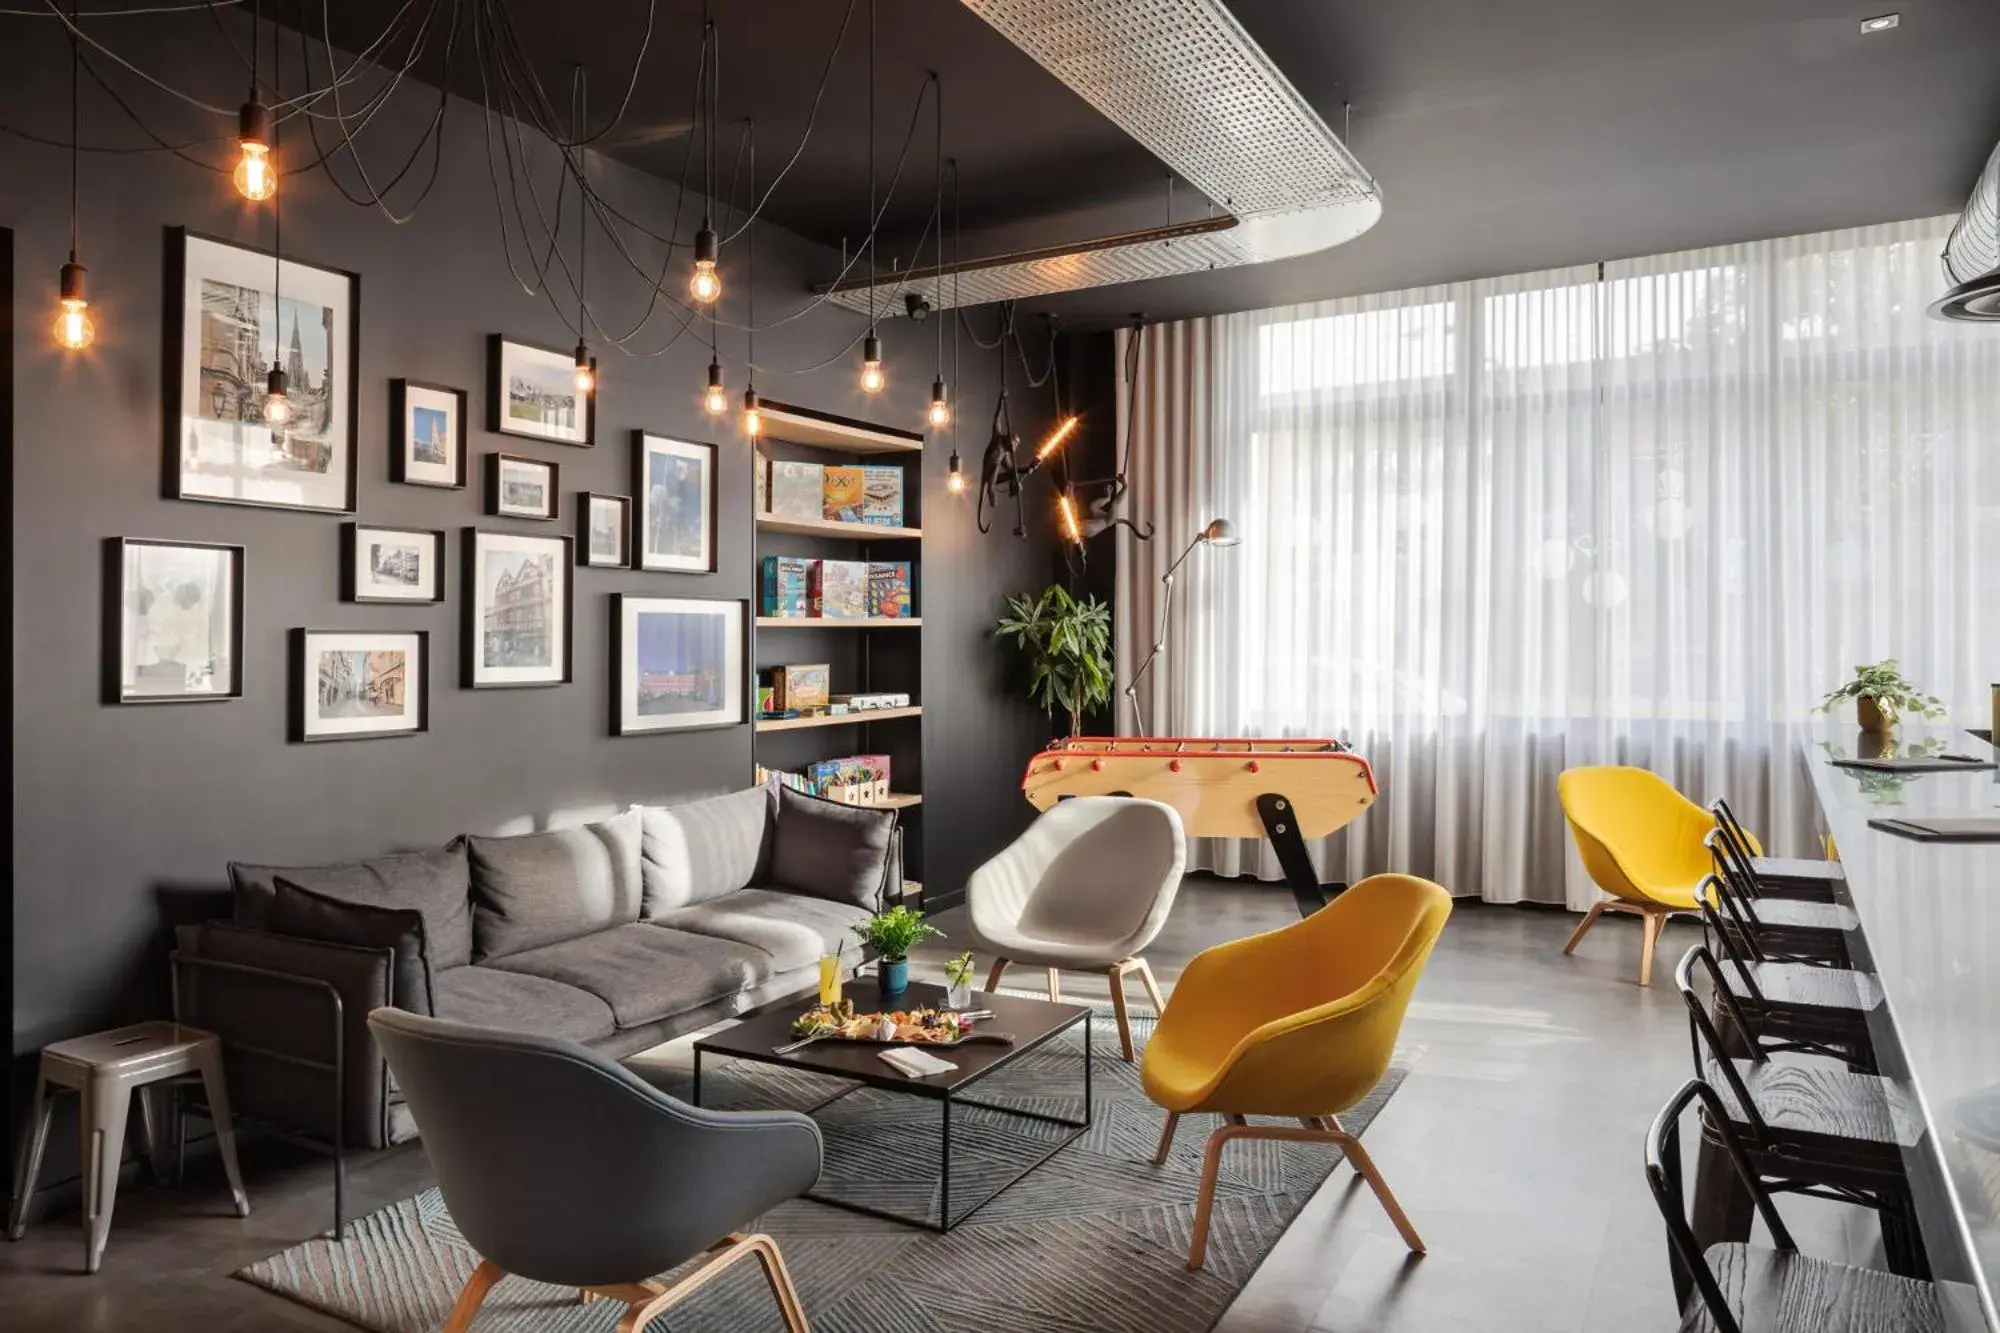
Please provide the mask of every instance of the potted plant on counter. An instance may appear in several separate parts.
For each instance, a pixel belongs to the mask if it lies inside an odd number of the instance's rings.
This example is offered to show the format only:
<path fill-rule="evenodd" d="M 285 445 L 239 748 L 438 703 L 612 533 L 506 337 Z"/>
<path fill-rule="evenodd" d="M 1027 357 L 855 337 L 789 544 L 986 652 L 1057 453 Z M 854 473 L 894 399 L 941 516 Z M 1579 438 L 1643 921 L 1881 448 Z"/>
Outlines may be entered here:
<path fill-rule="evenodd" d="M 1936 696 L 1923 693 L 1901 675 L 1897 659 L 1891 658 L 1875 664 L 1856 667 L 1853 679 L 1829 693 L 1818 706 L 1818 711 L 1828 711 L 1841 700 L 1852 697 L 1856 702 L 1857 723 L 1862 731 L 1878 735 L 1890 732 L 1905 711 L 1926 718 L 1944 717 L 1948 710 Z"/>
<path fill-rule="evenodd" d="M 930 936 L 941 936 L 942 932 L 924 922 L 923 913 L 899 904 L 853 927 L 854 932 L 877 953 L 880 963 L 879 972 L 881 993 L 886 997 L 900 994 L 907 988 L 909 951 L 917 944 Z"/>

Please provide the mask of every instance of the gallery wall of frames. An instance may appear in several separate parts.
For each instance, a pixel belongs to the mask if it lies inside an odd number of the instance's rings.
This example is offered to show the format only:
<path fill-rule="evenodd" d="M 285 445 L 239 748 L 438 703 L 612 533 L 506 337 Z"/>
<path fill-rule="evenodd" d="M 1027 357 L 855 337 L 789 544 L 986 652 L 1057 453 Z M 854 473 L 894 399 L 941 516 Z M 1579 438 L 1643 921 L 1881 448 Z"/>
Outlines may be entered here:
<path fill-rule="evenodd" d="M 281 263 L 273 262 L 268 213 L 238 198 L 227 178 L 159 152 L 85 160 L 78 191 L 97 341 L 75 354 L 39 336 L 68 239 L 67 151 L 0 135 L 0 230 L 12 246 L 14 573 L 11 1027 L 16 1054 L 111 1019 L 163 1012 L 169 928 L 214 909 L 228 859 L 299 865 L 436 845 L 462 832 L 512 832 L 750 782 L 750 638 L 757 584 L 750 445 L 698 399 L 709 343 L 668 316 L 631 350 L 601 349 L 594 394 L 577 395 L 564 327 L 534 285 L 528 259 L 501 246 L 478 109 L 453 101 L 427 206 L 402 225 L 342 200 L 322 174 L 287 176 Z M 925 879 L 957 882 L 1027 822 L 1018 773 L 1048 733 L 1045 718 L 1019 702 L 989 636 L 1001 595 L 1046 582 L 1056 559 L 1054 534 L 1039 521 L 1027 541 L 981 539 L 944 484 L 949 438 L 910 461 L 906 486 L 924 520 L 923 764 L 928 824 L 939 829 Z M 889 390 L 864 402 L 843 351 L 862 329 L 856 316 L 824 307 L 757 336 L 758 387 L 821 411 L 913 423 L 923 420 L 931 329 L 884 323 Z M 0 88 L 0 124 L 60 135 L 70 111 L 66 48 L 56 33 L 27 33 Z M 835 255 L 763 225 L 757 255 L 758 314 L 801 307 Z M 676 194 L 669 184 L 605 160 L 592 165 L 596 187 L 624 211 L 669 226 Z M 964 359 L 959 430 L 981 447 L 1000 374 L 989 353 Z M 606 326 L 641 321 L 649 292 L 630 278 L 592 298 Z M 85 90 L 85 139 L 132 140 L 111 104 Z M 392 106 L 368 133 L 414 141 L 428 114 Z M 852 634 L 813 653 L 840 677 L 860 670 Z M 265 368 L 286 371 L 287 419 L 264 416 Z M 1043 425 L 1032 404 L 1015 403 L 1017 430 Z M 188 67 L 177 77 L 195 87 L 214 72 Z"/>

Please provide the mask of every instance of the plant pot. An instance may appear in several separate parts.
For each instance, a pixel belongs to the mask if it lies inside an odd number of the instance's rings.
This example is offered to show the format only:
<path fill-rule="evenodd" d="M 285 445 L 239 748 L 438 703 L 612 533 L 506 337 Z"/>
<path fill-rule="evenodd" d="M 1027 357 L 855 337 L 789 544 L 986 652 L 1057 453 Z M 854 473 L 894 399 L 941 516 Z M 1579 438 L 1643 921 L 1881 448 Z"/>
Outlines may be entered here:
<path fill-rule="evenodd" d="M 1883 710 L 1874 698 L 1864 696 L 1857 699 L 1857 719 L 1860 729 L 1864 732 L 1884 736 L 1893 730 L 1895 723 L 1894 712 Z"/>
<path fill-rule="evenodd" d="M 894 960 L 884 960 L 880 963 L 879 974 L 879 988 L 884 997 L 900 995 L 907 989 L 909 978 L 909 960 L 906 958 Z"/>

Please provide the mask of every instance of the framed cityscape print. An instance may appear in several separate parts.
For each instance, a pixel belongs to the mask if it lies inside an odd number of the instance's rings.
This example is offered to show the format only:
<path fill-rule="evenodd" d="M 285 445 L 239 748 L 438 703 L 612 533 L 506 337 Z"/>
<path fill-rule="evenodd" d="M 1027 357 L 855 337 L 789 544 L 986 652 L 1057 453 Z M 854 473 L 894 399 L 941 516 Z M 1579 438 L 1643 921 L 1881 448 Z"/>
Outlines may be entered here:
<path fill-rule="evenodd" d="M 400 378 L 391 381 L 391 481 L 404 484 L 458 489 L 467 485 L 467 394 L 462 390 Z"/>
<path fill-rule="evenodd" d="M 640 431 L 634 432 L 637 567 L 646 570 L 704 574 L 716 570 L 716 525 L 717 450 L 715 445 L 677 440 Z"/>
<path fill-rule="evenodd" d="M 338 513 L 353 513 L 356 493 L 356 376 L 359 278 L 352 274 L 293 261 L 175 228 L 167 237 L 166 493 L 172 498 Z M 268 387 L 274 365 L 286 374 L 285 412 L 274 417 Z"/>
<path fill-rule="evenodd" d="M 583 492 L 578 495 L 578 532 L 577 536 L 579 563 L 586 567 L 611 568 L 627 568 L 631 566 L 630 542 L 632 526 L 630 516 L 631 504 L 630 497 Z"/>
<path fill-rule="evenodd" d="M 464 530 L 464 568 L 460 599 L 465 608 L 462 634 L 462 681 L 467 688 L 545 686 L 565 684 L 572 678 L 571 616 L 573 583 L 570 537 L 533 536 L 468 528 Z"/>
<path fill-rule="evenodd" d="M 445 534 L 443 530 L 407 529 L 354 523 L 343 524 L 343 600 L 356 603 L 437 603 L 445 599 Z"/>
<path fill-rule="evenodd" d="M 181 541 L 110 538 L 105 545 L 105 628 L 104 701 L 111 704 L 214 701 L 242 697 L 244 547 Z"/>
<path fill-rule="evenodd" d="M 488 372 L 488 429 L 497 433 L 584 447 L 595 445 L 595 395 L 579 391 L 575 386 L 576 366 L 573 352 L 509 339 L 498 333 L 489 337 Z"/>
<path fill-rule="evenodd" d="M 355 740 L 414 734 L 428 730 L 429 660 L 427 631 L 368 632 L 303 629 L 292 630 L 291 738 L 296 742 Z"/>
<path fill-rule="evenodd" d="M 619 594 L 613 600 L 612 650 L 613 672 L 613 733 L 619 736 L 739 725 L 747 721 L 748 641 L 747 601 L 655 597 Z"/>
<path fill-rule="evenodd" d="M 553 521 L 557 517 L 559 468 L 557 464 L 498 452 L 488 454 L 487 483 L 487 513 L 491 516 Z"/>

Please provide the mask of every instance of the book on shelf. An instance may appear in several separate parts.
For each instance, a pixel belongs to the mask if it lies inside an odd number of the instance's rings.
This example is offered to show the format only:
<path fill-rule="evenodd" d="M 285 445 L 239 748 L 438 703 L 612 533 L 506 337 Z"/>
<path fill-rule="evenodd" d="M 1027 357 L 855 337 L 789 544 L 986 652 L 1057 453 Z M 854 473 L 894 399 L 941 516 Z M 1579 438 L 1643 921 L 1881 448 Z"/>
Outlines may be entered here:
<path fill-rule="evenodd" d="M 753 484 L 754 492 L 753 505 L 754 513 L 760 515 L 767 513 L 770 507 L 769 487 L 770 475 L 770 459 L 760 448 L 753 451 Z"/>
<path fill-rule="evenodd" d="M 901 619 L 913 616 L 912 581 L 912 567 L 909 561 L 871 562 L 868 567 L 866 613 L 870 618 Z"/>
<path fill-rule="evenodd" d="M 817 762 L 800 771 L 772 770 L 757 765 L 756 780 L 760 785 L 774 783 L 818 798 L 851 805 L 880 805 L 890 800 L 889 761 L 885 755 L 854 755 Z"/>
<path fill-rule="evenodd" d="M 826 708 L 829 703 L 830 664 L 795 664 L 775 667 L 771 671 L 772 701 L 775 709 L 787 711 L 801 711 Z"/>
<path fill-rule="evenodd" d="M 770 468 L 769 496 L 770 512 L 774 518 L 816 520 L 822 519 L 825 468 L 823 464 L 774 459 Z"/>
<path fill-rule="evenodd" d="M 811 615 L 829 619 L 859 619 L 868 616 L 869 563 L 856 561 L 821 560 L 813 562 L 809 601 Z"/>
<path fill-rule="evenodd" d="M 817 562 L 808 558 L 784 556 L 764 556 L 761 561 L 761 614 L 768 616 L 806 618 L 810 613 L 810 593 L 813 567 Z"/>
<path fill-rule="evenodd" d="M 902 527 L 904 520 L 904 470 L 901 466 L 879 465 L 864 465 L 859 468 L 862 477 L 863 491 L 859 520 L 872 525 Z"/>

